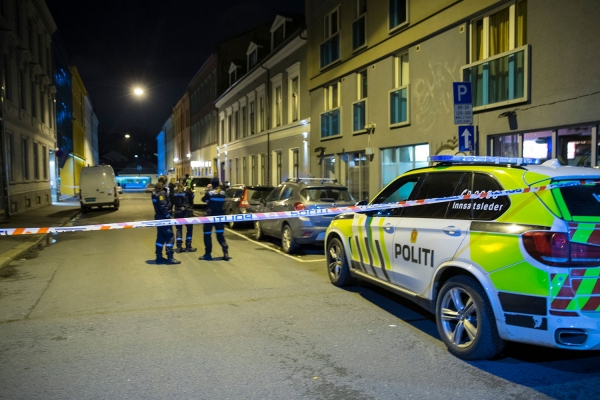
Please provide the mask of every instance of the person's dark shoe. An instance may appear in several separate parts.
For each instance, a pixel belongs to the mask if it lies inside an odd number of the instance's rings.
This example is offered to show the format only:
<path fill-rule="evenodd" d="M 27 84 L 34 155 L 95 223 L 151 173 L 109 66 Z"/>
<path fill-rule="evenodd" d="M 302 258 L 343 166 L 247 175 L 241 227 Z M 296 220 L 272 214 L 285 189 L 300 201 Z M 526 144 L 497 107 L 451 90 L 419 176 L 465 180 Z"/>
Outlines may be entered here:
<path fill-rule="evenodd" d="M 161 255 L 159 256 L 157 256 L 155 262 L 157 264 L 166 264 L 168 260 Z"/>
<path fill-rule="evenodd" d="M 226 261 L 230 260 L 229 253 L 228 255 L 228 250 L 224 250 L 223 258 L 221 258 L 225 261 Z"/>
<path fill-rule="evenodd" d="M 167 259 L 166 262 L 166 264 L 172 265 L 177 264 L 181 264 L 181 261 L 177 260 L 172 257 L 174 256 L 170 254 Z"/>
<path fill-rule="evenodd" d="M 183 252 L 182 246 L 177 246 L 177 248 L 175 250 L 176 253 L 180 253 Z"/>
<path fill-rule="evenodd" d="M 205 254 L 201 257 L 199 257 L 199 260 L 204 260 L 208 261 L 212 260 L 212 258 L 210 254 Z"/>
<path fill-rule="evenodd" d="M 196 252 L 197 250 L 197 248 L 191 247 L 186 247 L 185 250 L 185 252 Z"/>

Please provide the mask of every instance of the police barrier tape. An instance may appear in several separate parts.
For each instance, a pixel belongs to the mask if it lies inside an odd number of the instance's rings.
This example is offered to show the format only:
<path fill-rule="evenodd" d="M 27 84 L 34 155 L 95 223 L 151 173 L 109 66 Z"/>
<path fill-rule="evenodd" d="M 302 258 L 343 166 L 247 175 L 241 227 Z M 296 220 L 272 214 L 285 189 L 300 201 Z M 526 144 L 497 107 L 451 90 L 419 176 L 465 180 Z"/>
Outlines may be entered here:
<path fill-rule="evenodd" d="M 328 208 L 319 208 L 294 211 L 240 214 L 217 216 L 204 216 L 159 220 L 154 220 L 118 223 L 87 225 L 72 227 L 19 228 L 0 229 L 0 236 L 15 235 L 24 235 L 54 233 L 109 230 L 194 224 L 241 222 L 261 221 L 262 220 L 329 215 L 334 215 L 351 212 L 360 212 L 417 206 L 421 205 L 474 199 L 495 198 L 502 196 L 530 193 L 575 186 L 589 186 L 600 185 L 600 180 L 577 180 L 534 187 L 485 192 L 437 198 L 409 200 L 393 203 L 359 206 L 352 206 Z"/>

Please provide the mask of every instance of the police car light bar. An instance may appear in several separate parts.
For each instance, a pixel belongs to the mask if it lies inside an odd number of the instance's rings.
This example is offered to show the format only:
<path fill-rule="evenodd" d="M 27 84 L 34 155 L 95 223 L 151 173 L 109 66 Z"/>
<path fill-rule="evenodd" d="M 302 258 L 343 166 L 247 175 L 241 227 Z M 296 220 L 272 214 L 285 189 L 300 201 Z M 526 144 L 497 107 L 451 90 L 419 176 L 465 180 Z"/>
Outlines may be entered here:
<path fill-rule="evenodd" d="M 458 163 L 476 163 L 499 164 L 505 164 L 526 165 L 531 164 L 540 165 L 540 159 L 532 158 L 501 157 L 487 156 L 470 156 L 448 155 L 435 155 L 428 157 L 428 161 L 431 162 Z"/>

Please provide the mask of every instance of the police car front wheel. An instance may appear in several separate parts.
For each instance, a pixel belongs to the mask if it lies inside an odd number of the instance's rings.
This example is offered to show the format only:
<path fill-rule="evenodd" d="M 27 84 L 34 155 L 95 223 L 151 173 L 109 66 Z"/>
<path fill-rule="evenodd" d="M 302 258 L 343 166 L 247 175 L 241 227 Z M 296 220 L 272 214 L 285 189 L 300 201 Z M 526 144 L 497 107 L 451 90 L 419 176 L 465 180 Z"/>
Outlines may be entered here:
<path fill-rule="evenodd" d="M 450 352 L 461 359 L 470 360 L 476 360 L 492 358 L 500 353 L 504 346 L 504 342 L 499 336 L 491 304 L 484 290 L 476 280 L 468 276 L 459 275 L 448 280 L 443 286 L 439 294 L 436 306 L 436 320 L 439 333 Z"/>
<path fill-rule="evenodd" d="M 328 242 L 326 252 L 328 269 L 328 273 L 330 280 L 335 286 L 341 287 L 354 284 L 357 281 L 351 276 L 346 256 L 342 242 L 339 238 L 335 237 Z"/>

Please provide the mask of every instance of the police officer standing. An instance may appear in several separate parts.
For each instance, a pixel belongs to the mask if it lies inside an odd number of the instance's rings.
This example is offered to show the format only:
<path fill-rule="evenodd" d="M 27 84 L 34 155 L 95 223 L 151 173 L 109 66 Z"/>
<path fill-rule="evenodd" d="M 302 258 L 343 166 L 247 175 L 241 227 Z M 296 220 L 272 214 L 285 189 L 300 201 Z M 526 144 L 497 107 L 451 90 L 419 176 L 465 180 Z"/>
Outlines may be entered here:
<path fill-rule="evenodd" d="M 172 226 L 157 226 L 156 255 L 156 264 L 180 264 L 181 262 L 173 258 L 174 246 L 174 238 Z M 167 177 L 161 174 L 152 194 L 152 200 L 155 212 L 154 220 L 162 220 L 169 219 L 172 207 L 169 198 L 167 186 Z M 163 247 L 165 247 L 167 258 L 162 257 Z"/>
<path fill-rule="evenodd" d="M 187 218 L 193 216 L 194 198 L 194 194 L 190 187 L 186 187 L 181 181 L 177 186 L 173 195 L 174 201 L 174 212 L 175 218 Z M 176 252 L 181 253 L 182 251 L 189 252 L 195 252 L 197 249 L 192 246 L 193 224 L 186 224 L 186 235 L 185 244 L 186 244 L 185 251 L 182 247 L 183 243 L 182 233 L 183 225 L 176 225 Z"/>
<path fill-rule="evenodd" d="M 225 215 L 224 209 L 225 197 L 225 191 L 220 188 L 220 184 L 218 178 L 213 178 L 211 182 L 212 189 L 205 194 L 202 199 L 206 204 L 207 216 L 216 216 Z M 211 251 L 212 253 L 212 237 L 211 239 L 213 225 L 215 228 L 217 239 L 223 250 L 223 260 L 229 260 L 228 247 L 224 237 L 224 222 L 218 222 L 216 223 L 208 223 L 203 224 L 205 250 L 205 254 L 198 259 L 208 260 L 212 260 Z"/>

